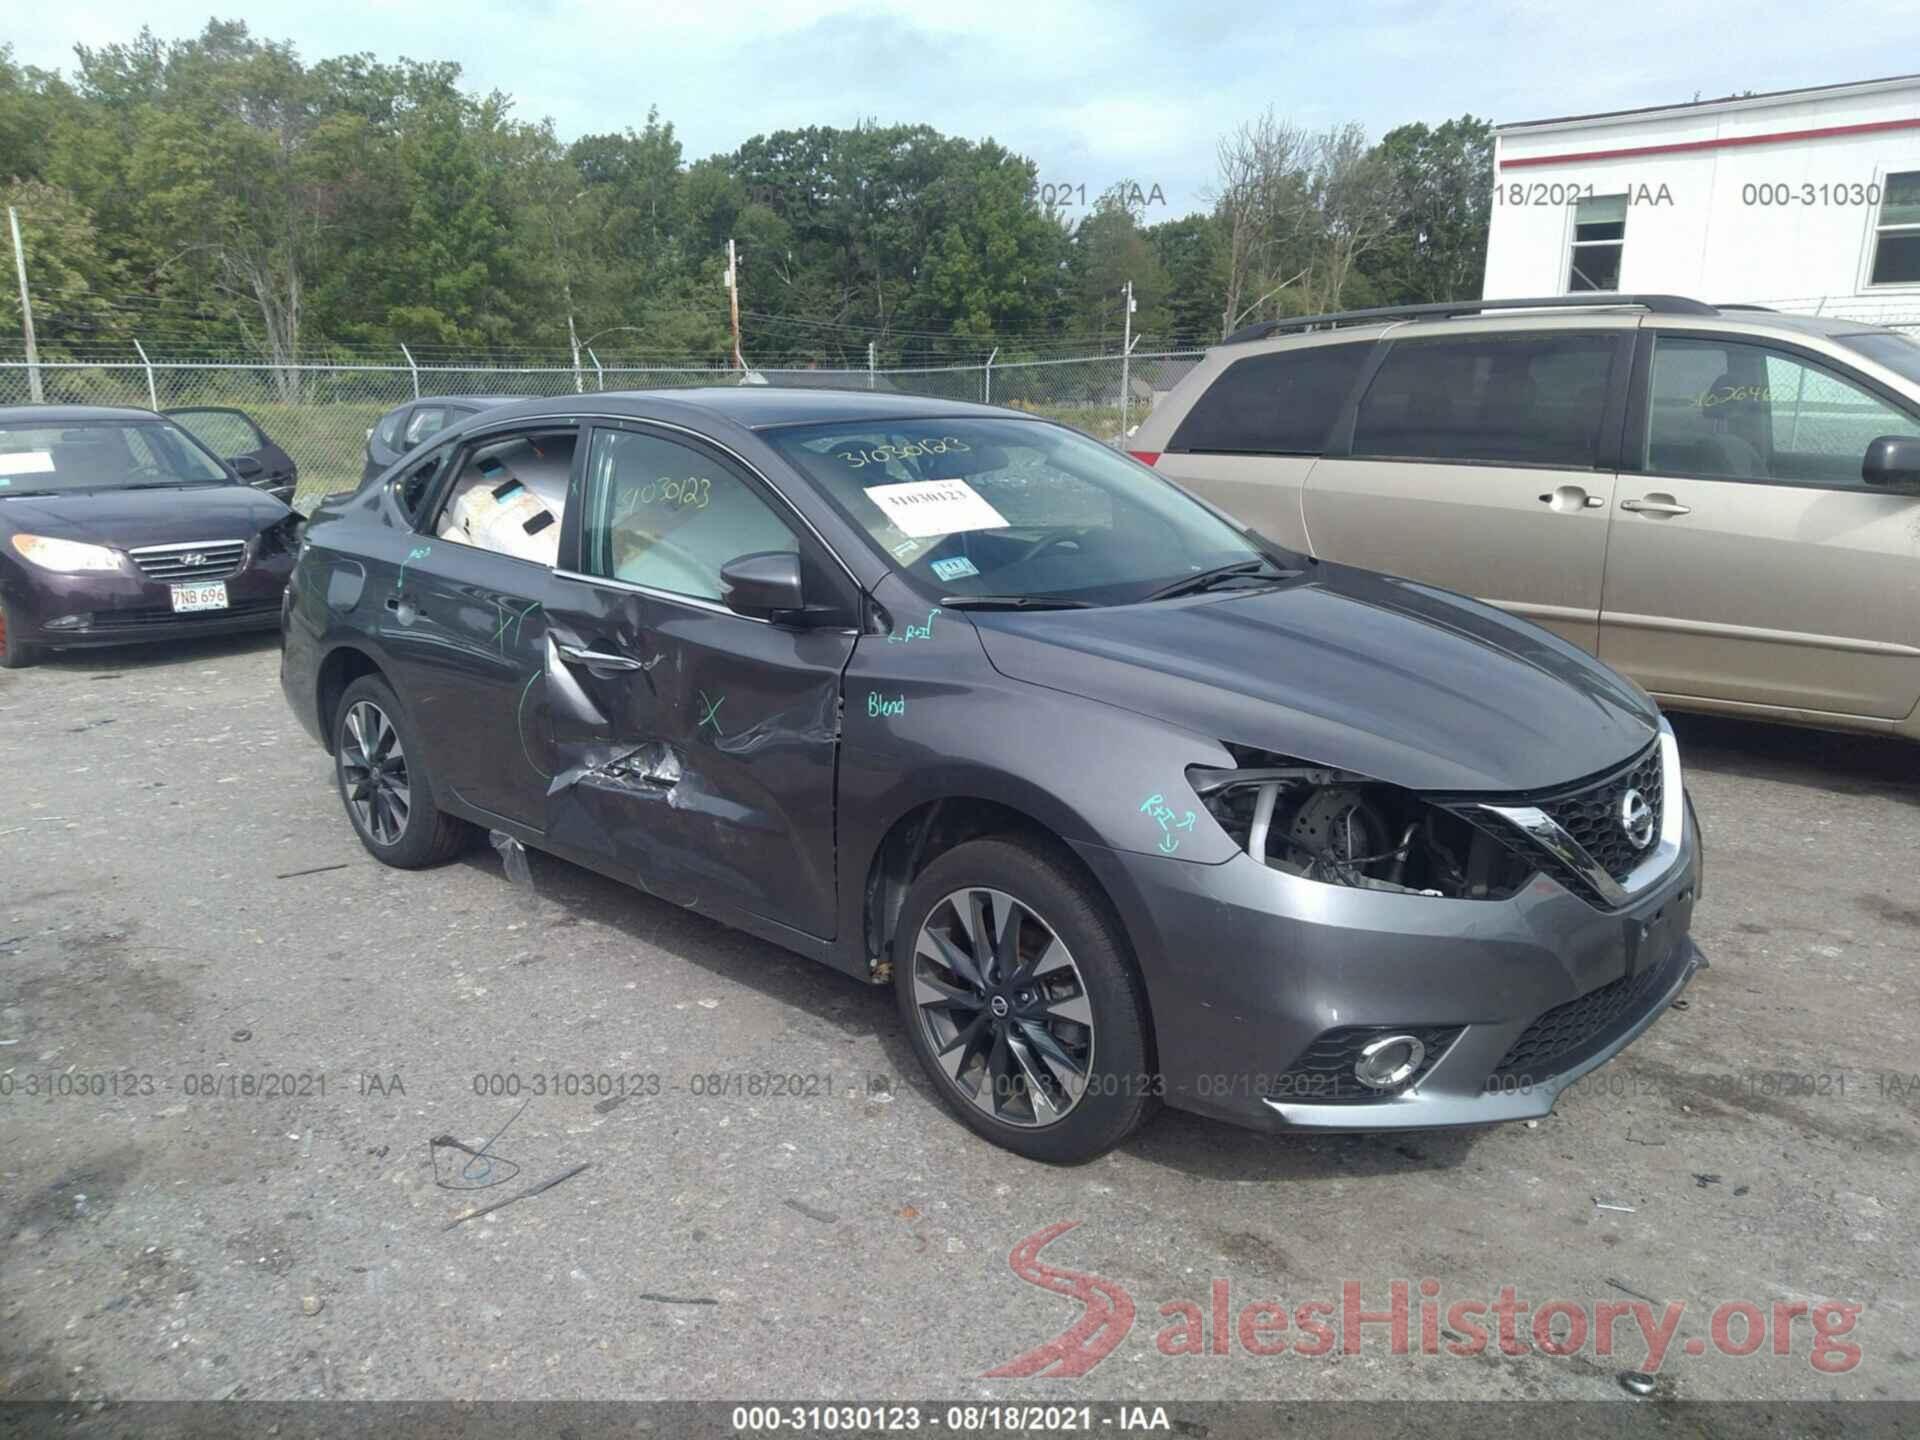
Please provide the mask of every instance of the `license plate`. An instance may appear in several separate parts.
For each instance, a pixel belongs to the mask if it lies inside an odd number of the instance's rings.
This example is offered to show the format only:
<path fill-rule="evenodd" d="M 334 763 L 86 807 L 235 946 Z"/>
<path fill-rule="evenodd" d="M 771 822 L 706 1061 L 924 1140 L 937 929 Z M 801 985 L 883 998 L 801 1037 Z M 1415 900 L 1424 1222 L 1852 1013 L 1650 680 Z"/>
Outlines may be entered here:
<path fill-rule="evenodd" d="M 175 585 L 171 587 L 172 610 L 179 613 L 227 609 L 229 604 L 225 582 L 209 582 L 196 584 Z"/>

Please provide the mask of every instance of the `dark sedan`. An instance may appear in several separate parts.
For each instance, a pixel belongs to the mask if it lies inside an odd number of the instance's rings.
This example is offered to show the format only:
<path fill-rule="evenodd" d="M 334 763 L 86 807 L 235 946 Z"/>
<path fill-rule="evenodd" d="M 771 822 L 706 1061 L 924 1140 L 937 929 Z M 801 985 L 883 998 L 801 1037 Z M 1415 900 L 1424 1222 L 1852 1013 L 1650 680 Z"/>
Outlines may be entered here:
<path fill-rule="evenodd" d="M 436 435 L 457 425 L 481 411 L 528 397 L 495 395 L 465 395 L 415 399 L 388 412 L 367 431 L 363 482 L 393 465 L 407 453 L 431 441 Z"/>
<path fill-rule="evenodd" d="M 1474 1124 L 1546 1114 L 1560 1092 L 1655 1022 L 1703 963 L 1689 936 L 1701 856 L 1673 734 L 1644 692 L 1558 637 L 1472 599 L 1273 548 L 1152 471 L 1072 430 L 1013 412 L 894 395 L 735 388 L 538 400 L 491 411 L 315 513 L 289 592 L 281 682 L 298 717 L 331 753 L 346 816 L 372 855 L 400 868 L 443 861 L 490 830 L 508 859 L 537 846 L 873 983 L 888 983 L 929 1084 L 959 1118 L 992 1141 L 1044 1161 L 1084 1161 L 1120 1141 L 1160 1102 L 1274 1129 L 1380 1130 Z"/>
<path fill-rule="evenodd" d="M 0 665 L 11 668 L 31 663 L 43 649 L 214 634 L 275 626 L 298 540 L 300 519 L 282 500 L 251 486 L 180 426 L 154 412 L 106 407 L 45 406 L 0 408 Z"/>

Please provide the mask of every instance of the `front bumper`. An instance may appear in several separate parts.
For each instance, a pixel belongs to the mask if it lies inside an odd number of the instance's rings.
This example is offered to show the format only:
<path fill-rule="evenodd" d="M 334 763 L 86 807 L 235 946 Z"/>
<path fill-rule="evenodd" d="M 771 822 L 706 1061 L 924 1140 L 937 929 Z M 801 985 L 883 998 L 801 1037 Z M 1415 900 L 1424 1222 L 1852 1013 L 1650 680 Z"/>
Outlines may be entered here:
<path fill-rule="evenodd" d="M 22 573 L 10 580 L 7 591 L 22 642 L 52 648 L 114 645 L 218 635 L 278 626 L 281 600 L 295 557 L 282 551 L 260 556 L 258 541 L 250 544 L 240 570 L 208 578 L 225 582 L 229 604 L 225 610 L 177 613 L 172 610 L 170 584 L 125 571 L 66 574 L 19 568 Z"/>
<path fill-rule="evenodd" d="M 1543 874 L 1507 901 L 1450 900 L 1326 886 L 1270 869 L 1243 855 L 1216 866 L 1088 846 L 1076 847 L 1119 905 L 1143 972 L 1153 1019 L 1158 1079 L 1169 1105 L 1260 1128 L 1368 1131 L 1476 1125 L 1548 1114 L 1560 1092 L 1644 1033 L 1706 962 L 1687 933 L 1699 888 L 1700 840 L 1689 808 L 1680 848 L 1670 871 L 1617 911 L 1597 909 Z M 1406 1089 L 1349 1096 L 1302 1081 L 1328 1038 L 1374 1027 L 1440 1037 L 1425 1066 Z"/>

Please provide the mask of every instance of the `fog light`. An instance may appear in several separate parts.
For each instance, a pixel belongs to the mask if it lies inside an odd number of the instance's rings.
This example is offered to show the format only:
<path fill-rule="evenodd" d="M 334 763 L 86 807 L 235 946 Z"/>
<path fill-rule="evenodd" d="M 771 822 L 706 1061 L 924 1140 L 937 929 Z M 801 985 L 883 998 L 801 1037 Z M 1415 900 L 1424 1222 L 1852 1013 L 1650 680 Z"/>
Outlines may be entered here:
<path fill-rule="evenodd" d="M 43 628 L 50 630 L 70 629 L 84 626 L 90 618 L 88 614 L 70 614 L 46 621 Z"/>
<path fill-rule="evenodd" d="M 1411 1034 L 1385 1035 L 1372 1041 L 1363 1048 L 1354 1066 L 1354 1075 L 1359 1082 L 1373 1089 L 1391 1089 L 1402 1085 L 1418 1071 L 1425 1060 L 1426 1048 L 1421 1040 Z"/>

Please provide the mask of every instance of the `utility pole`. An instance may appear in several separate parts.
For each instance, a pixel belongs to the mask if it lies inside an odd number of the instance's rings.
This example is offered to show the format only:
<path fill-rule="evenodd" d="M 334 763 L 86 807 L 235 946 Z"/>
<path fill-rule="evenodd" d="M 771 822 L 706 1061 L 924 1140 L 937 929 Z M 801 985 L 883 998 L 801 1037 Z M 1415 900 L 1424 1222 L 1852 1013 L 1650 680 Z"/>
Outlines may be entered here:
<path fill-rule="evenodd" d="M 869 384 L 868 388 L 871 390 L 875 388 L 876 351 L 876 342 L 870 339 L 867 349 Z"/>
<path fill-rule="evenodd" d="M 1133 283 L 1130 279 L 1124 286 L 1123 341 L 1123 352 L 1121 398 L 1122 422 L 1121 431 L 1123 440 L 1126 435 L 1130 396 L 1130 354 L 1132 346 L 1131 329 L 1131 316 L 1135 309 L 1135 302 L 1133 294 Z"/>
<path fill-rule="evenodd" d="M 26 356 L 31 400 L 35 403 L 42 403 L 44 399 L 39 366 L 20 228 L 15 208 L 9 205 L 8 212 L 13 250 L 18 278 Z"/>
<path fill-rule="evenodd" d="M 741 346 L 740 312 L 738 292 L 738 255 L 735 241 L 730 237 L 727 243 L 727 263 L 726 286 L 729 292 L 733 343 L 733 358 L 737 369 L 745 373 L 746 368 Z"/>
<path fill-rule="evenodd" d="M 577 393 L 583 393 L 583 380 L 580 355 L 581 351 L 571 307 L 570 285 L 567 285 L 568 293 L 569 312 L 567 318 L 572 363 Z"/>

